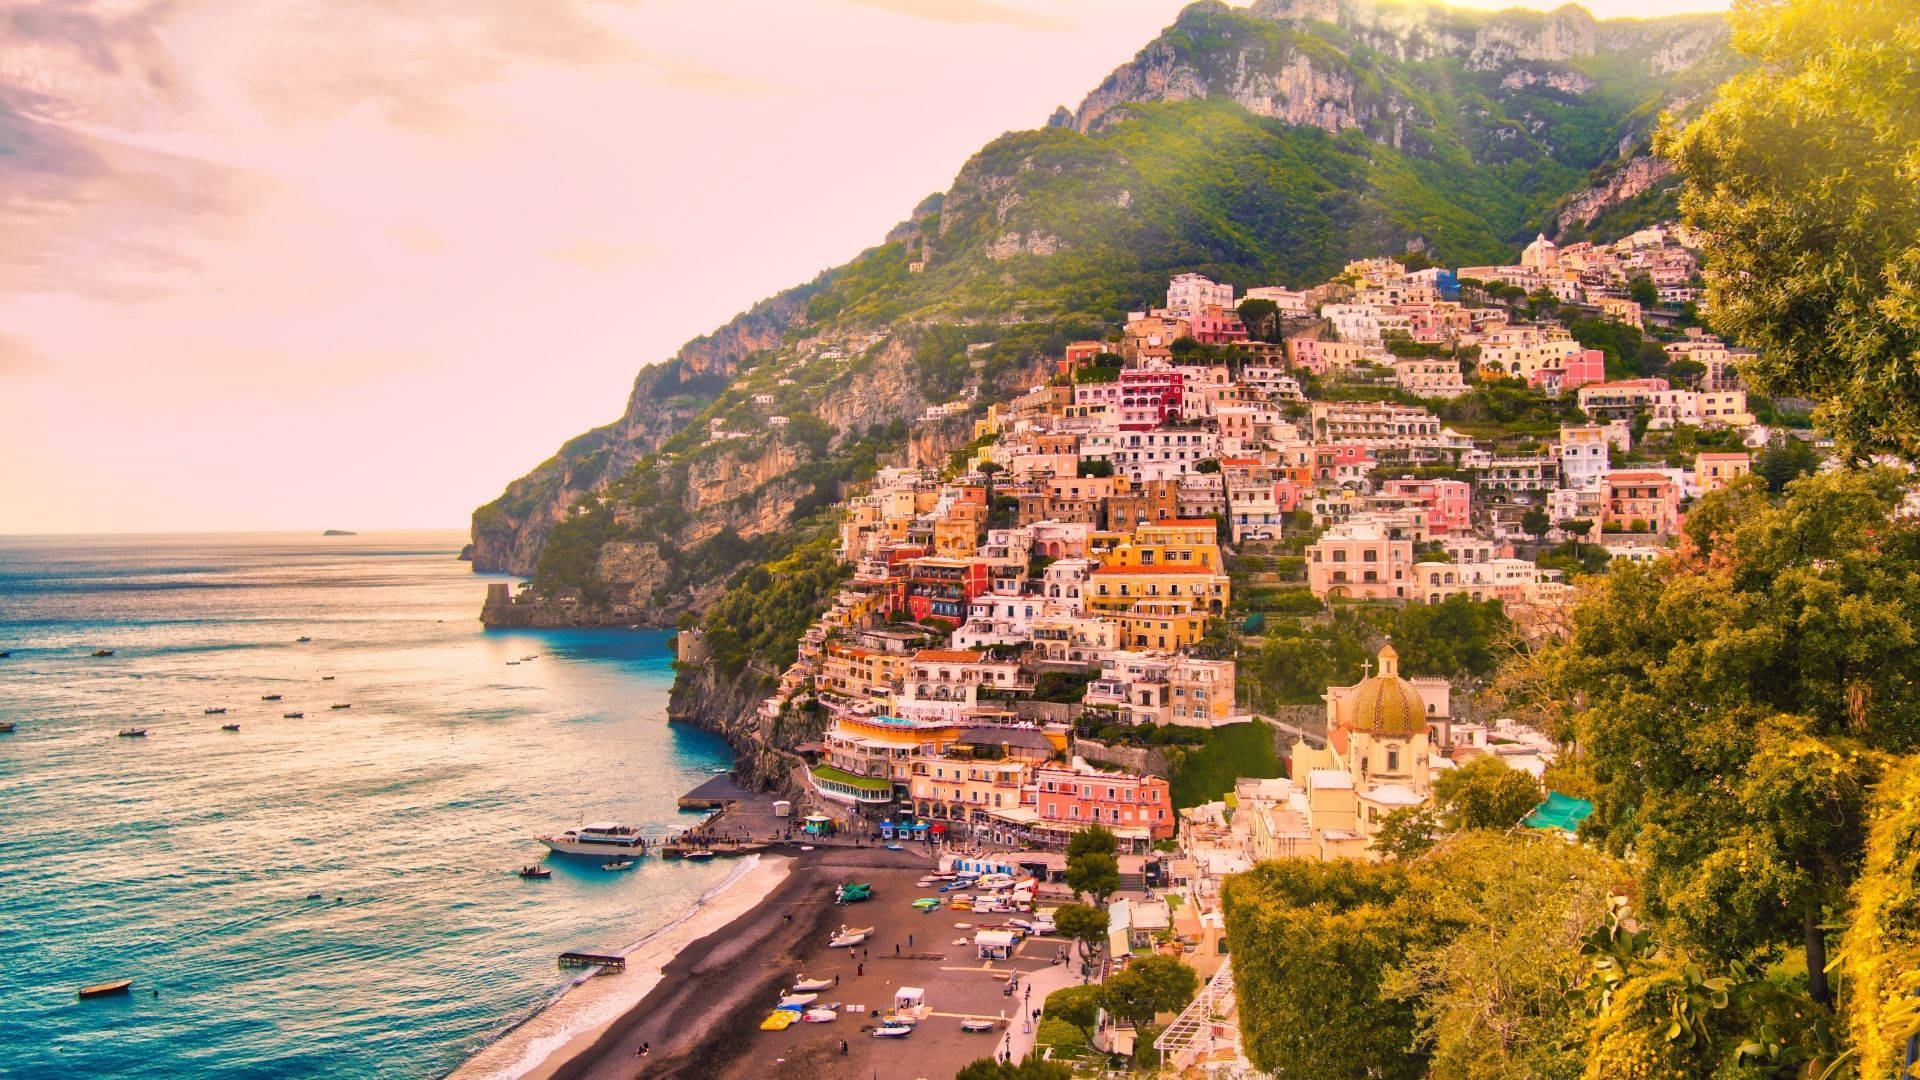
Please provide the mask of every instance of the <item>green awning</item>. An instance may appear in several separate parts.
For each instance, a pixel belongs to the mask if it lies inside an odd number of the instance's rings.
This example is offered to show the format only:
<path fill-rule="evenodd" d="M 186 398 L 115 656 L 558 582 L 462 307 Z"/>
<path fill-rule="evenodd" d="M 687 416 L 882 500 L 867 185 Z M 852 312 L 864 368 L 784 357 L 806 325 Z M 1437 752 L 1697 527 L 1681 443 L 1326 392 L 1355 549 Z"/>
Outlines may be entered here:
<path fill-rule="evenodd" d="M 823 765 L 813 767 L 811 771 L 814 776 L 822 780 L 866 791 L 892 794 L 893 788 L 891 782 L 857 775 L 830 766 Z"/>
<path fill-rule="evenodd" d="M 1550 792 L 1547 798 L 1524 819 L 1522 824 L 1534 828 L 1555 828 L 1570 833 L 1576 832 L 1581 821 L 1590 816 L 1594 805 L 1589 801 L 1568 796 L 1555 792 Z"/>

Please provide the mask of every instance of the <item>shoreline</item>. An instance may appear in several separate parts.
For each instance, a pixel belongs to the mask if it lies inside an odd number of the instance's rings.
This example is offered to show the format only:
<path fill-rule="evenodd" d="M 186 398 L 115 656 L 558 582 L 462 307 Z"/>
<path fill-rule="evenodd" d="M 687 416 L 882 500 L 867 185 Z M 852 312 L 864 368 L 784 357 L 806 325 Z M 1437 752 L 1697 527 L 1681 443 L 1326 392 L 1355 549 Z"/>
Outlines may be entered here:
<path fill-rule="evenodd" d="M 755 854 L 744 857 L 739 867 L 684 914 L 620 950 L 629 962 L 624 972 L 611 975 L 580 974 L 559 988 L 536 1011 L 446 1074 L 446 1080 L 547 1080 L 583 1058 L 593 1057 L 597 1045 L 615 1029 L 630 1025 L 641 1005 L 666 978 L 666 969 L 691 946 L 749 915 L 768 901 L 789 878 L 796 860 L 788 856 Z"/>

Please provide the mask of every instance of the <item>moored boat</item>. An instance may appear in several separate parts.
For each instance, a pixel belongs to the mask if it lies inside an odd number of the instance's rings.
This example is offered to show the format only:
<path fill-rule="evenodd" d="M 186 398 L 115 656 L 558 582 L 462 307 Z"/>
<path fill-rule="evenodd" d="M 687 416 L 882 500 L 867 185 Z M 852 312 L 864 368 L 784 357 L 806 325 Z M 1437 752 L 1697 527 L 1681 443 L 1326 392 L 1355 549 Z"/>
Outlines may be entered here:
<path fill-rule="evenodd" d="M 129 994 L 132 984 L 132 979 L 123 979 L 115 981 L 92 985 L 78 989 L 77 998 L 84 999 Z"/>
<path fill-rule="evenodd" d="M 686 852 L 683 854 L 683 858 L 693 861 L 700 861 L 712 859 L 715 854 L 712 850 L 700 849 Z"/>
<path fill-rule="evenodd" d="M 209 715 L 221 715 L 227 712 L 226 707 L 209 707 L 204 709 L 204 714 Z"/>
<path fill-rule="evenodd" d="M 222 731 L 237 732 L 241 729 L 239 723 L 230 723 L 222 725 Z"/>
<path fill-rule="evenodd" d="M 128 728 L 118 732 L 119 737 L 147 737 L 147 730 L 144 728 Z"/>
<path fill-rule="evenodd" d="M 551 869 L 531 864 L 522 868 L 518 872 L 518 876 L 524 879 L 537 880 L 549 879 L 552 875 Z"/>
<path fill-rule="evenodd" d="M 309 643 L 312 639 L 308 636 L 301 636 L 296 639 L 296 643 Z"/>
<path fill-rule="evenodd" d="M 97 649 L 90 654 L 95 658 L 105 657 L 110 657 L 114 655 L 114 650 L 110 649 Z"/>
<path fill-rule="evenodd" d="M 602 864 L 602 869 L 609 871 L 620 871 L 630 869 L 635 865 L 635 861 L 631 859 L 618 859 Z"/>
<path fill-rule="evenodd" d="M 283 714 L 283 718 L 292 719 L 298 719 L 303 718 L 304 714 L 303 712 L 291 712 Z"/>
<path fill-rule="evenodd" d="M 349 709 L 352 707 L 351 703 L 337 703 L 330 706 L 331 710 L 344 710 Z"/>
<path fill-rule="evenodd" d="M 269 694 L 267 695 L 263 695 L 261 699 L 263 701 L 277 701 L 282 700 L 282 694 Z"/>
<path fill-rule="evenodd" d="M 10 734 L 16 731 L 16 722 L 0 722 L 0 734 Z"/>
<path fill-rule="evenodd" d="M 555 853 L 575 855 L 603 855 L 617 852 L 625 857 L 646 854 L 647 844 L 638 829 L 615 822 L 597 822 L 577 826 L 552 835 L 534 837 Z"/>

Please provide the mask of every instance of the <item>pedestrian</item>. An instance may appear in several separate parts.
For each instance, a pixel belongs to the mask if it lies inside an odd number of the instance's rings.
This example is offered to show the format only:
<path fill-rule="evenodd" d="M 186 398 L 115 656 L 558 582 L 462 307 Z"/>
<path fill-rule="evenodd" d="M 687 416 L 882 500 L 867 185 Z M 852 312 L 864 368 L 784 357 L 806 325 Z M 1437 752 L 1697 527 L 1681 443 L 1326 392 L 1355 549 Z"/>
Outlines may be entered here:
<path fill-rule="evenodd" d="M 896 942 L 895 947 L 895 954 L 897 958 L 900 954 L 901 950 L 900 944 Z"/>
<path fill-rule="evenodd" d="M 847 1041 L 843 1039 L 840 1042 L 840 1052 L 842 1056 L 846 1056 L 848 1054 L 849 1048 Z"/>
<path fill-rule="evenodd" d="M 912 947 L 914 943 L 914 935 L 910 933 L 909 935 L 908 942 L 909 947 Z"/>
<path fill-rule="evenodd" d="M 837 988 L 840 984 L 840 975 L 836 973 L 834 976 L 834 984 Z"/>
<path fill-rule="evenodd" d="M 864 973 L 864 964 L 859 962 L 856 966 L 856 977 L 863 977 Z"/>
<path fill-rule="evenodd" d="M 870 958 L 870 954 L 868 949 L 864 948 L 862 950 L 862 959 Z"/>

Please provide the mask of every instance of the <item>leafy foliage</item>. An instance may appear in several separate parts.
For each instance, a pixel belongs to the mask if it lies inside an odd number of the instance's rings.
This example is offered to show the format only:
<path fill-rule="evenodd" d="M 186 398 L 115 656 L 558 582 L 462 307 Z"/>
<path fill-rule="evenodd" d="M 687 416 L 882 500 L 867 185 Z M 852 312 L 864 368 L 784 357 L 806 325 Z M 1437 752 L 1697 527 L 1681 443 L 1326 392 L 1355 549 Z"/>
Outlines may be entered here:
<path fill-rule="evenodd" d="M 1158 1013 L 1178 1011 L 1191 1001 L 1198 989 L 1198 977 L 1193 969 L 1175 957 L 1154 954 L 1130 960 L 1124 970 L 1106 980 L 1100 987 L 1100 1003 L 1109 1013 L 1139 1028 L 1146 1027 Z"/>

